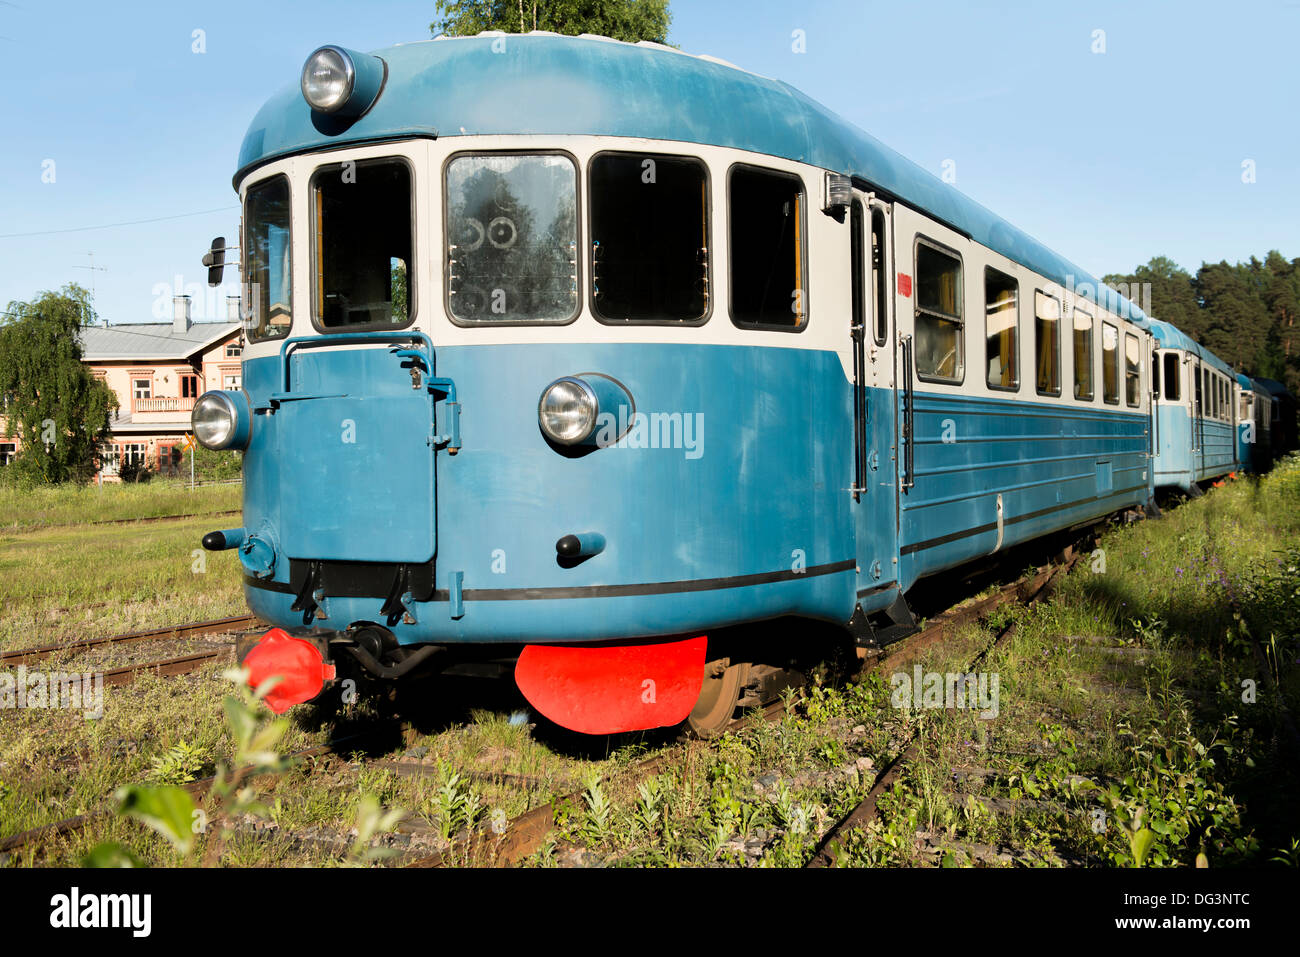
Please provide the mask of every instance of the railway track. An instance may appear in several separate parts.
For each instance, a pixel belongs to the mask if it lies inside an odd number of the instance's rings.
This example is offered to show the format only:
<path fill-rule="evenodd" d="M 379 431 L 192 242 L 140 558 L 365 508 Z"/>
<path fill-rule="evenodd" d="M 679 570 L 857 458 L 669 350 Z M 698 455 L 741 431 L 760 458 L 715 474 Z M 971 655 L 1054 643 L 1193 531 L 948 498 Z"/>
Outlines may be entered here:
<path fill-rule="evenodd" d="M 431 854 L 401 857 L 398 862 L 409 868 L 438 868 L 473 859 L 497 866 L 515 866 L 540 851 L 553 828 L 557 808 L 582 801 L 581 789 L 554 796 L 508 822 L 502 834 L 494 833 L 486 822 L 454 839 L 450 846 Z M 1065 566 L 1048 566 L 1002 587 L 994 594 L 948 611 L 929 620 L 919 633 L 883 648 L 874 659 L 865 660 L 857 680 L 872 673 L 889 673 L 955 633 L 959 627 L 982 619 L 997 608 L 1016 602 L 1031 604 L 1045 597 L 1057 576 L 1073 566 L 1076 556 Z M 257 622 L 249 615 L 5 653 L 0 661 L 6 664 L 37 660 L 57 653 L 124 643 L 222 633 Z M 846 833 L 875 817 L 877 800 L 898 780 L 916 750 L 916 734 L 879 776 L 865 799 L 825 834 L 807 867 L 833 865 L 837 844 Z M 138 673 L 185 674 L 228 652 L 219 648 L 177 658 L 146 662 L 105 673 L 105 684 L 129 684 Z M 103 810 L 72 817 L 0 839 L 0 853 L 7 853 L 80 830 L 110 812 Z M 302 761 L 343 755 L 393 730 L 387 727 L 356 733 L 286 756 Z M 605 782 L 630 779 L 634 784 L 656 774 L 678 755 L 658 754 L 614 773 Z M 467 772 L 465 778 L 534 791 L 545 783 L 522 775 L 488 772 Z M 365 767 L 407 776 L 437 773 L 433 766 L 383 758 L 364 762 Z M 756 720 L 775 721 L 785 716 L 785 706 L 780 699 L 765 703 Z M 197 799 L 205 795 L 214 781 L 209 778 L 185 786 Z M 973 664 L 1011 633 L 1011 626 L 1003 629 Z M 731 731 L 755 720 L 753 711 L 732 721 Z M 708 747 L 708 740 L 688 742 L 687 747 Z"/>
<path fill-rule="evenodd" d="M 922 651 L 935 645 L 962 625 L 977 621 L 990 611 L 1017 598 L 1028 606 L 1050 596 L 1055 582 L 1069 572 L 1080 558 L 1073 553 L 1065 565 L 1049 566 L 1028 579 L 1006 586 L 993 596 L 956 610 L 949 616 L 945 615 L 895 651 L 884 655 L 869 667 L 868 672 L 885 675 L 908 664 Z M 891 761 L 884 767 L 865 797 L 822 836 L 814 853 L 805 866 L 809 868 L 834 867 L 845 837 L 856 828 L 864 827 L 878 816 L 880 799 L 896 785 L 917 755 L 921 736 L 918 728 Z M 1000 629 L 991 642 L 973 658 L 965 671 L 972 672 L 985 657 L 1015 631 L 1017 625 L 1013 622 Z"/>
<path fill-rule="evenodd" d="M 64 528 L 135 524 L 149 524 L 173 522 L 194 519 L 227 517 L 241 514 L 240 510 L 228 510 L 219 512 L 191 513 L 173 515 L 96 520 L 88 522 L 67 522 L 28 526 L 7 526 L 11 531 L 40 531 Z"/>
<path fill-rule="evenodd" d="M 197 637 L 231 632 L 259 624 L 255 615 L 245 614 L 230 617 L 115 635 L 106 637 L 71 641 L 30 648 L 0 652 L 0 667 L 30 664 L 58 654 L 74 654 L 96 649 L 142 642 Z M 137 671 L 152 669 L 165 674 L 180 674 L 186 671 L 164 670 L 170 661 L 160 661 L 133 666 Z M 179 663 L 185 659 L 172 659 L 170 663 Z"/>

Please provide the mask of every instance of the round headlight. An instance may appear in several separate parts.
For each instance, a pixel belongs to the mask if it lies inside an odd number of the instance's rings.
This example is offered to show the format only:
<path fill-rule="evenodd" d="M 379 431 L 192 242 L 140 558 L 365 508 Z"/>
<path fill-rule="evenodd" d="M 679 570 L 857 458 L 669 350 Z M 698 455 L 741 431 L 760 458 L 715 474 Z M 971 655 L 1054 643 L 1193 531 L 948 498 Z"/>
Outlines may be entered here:
<path fill-rule="evenodd" d="M 595 430 L 599 408 L 596 393 L 584 382 L 574 377 L 564 377 L 550 384 L 542 393 L 538 411 L 540 427 L 547 437 L 560 444 L 572 445 L 585 441 Z"/>
<path fill-rule="evenodd" d="M 235 438 L 239 423 L 239 416 L 233 401 L 229 396 L 220 392 L 207 392 L 196 401 L 192 413 L 192 426 L 195 437 L 200 444 L 207 448 L 217 450 L 226 448 L 231 445 Z"/>
<path fill-rule="evenodd" d="M 356 77 L 353 60 L 344 50 L 335 46 L 324 46 L 312 53 L 305 63 L 301 78 L 301 88 L 304 98 L 313 109 L 325 113 L 332 113 L 338 110 L 347 102 L 353 91 Z"/>

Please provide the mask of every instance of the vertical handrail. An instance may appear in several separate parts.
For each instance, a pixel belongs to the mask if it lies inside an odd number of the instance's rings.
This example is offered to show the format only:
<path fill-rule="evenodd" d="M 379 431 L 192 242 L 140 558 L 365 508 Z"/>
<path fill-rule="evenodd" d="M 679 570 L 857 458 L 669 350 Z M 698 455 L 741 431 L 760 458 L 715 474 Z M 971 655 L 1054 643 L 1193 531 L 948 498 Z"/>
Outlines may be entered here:
<path fill-rule="evenodd" d="M 903 478 L 901 486 L 905 492 L 914 486 L 914 415 L 913 360 L 913 339 L 910 334 L 901 338 L 902 349 L 903 403 L 903 432 L 904 438 L 903 461 Z"/>

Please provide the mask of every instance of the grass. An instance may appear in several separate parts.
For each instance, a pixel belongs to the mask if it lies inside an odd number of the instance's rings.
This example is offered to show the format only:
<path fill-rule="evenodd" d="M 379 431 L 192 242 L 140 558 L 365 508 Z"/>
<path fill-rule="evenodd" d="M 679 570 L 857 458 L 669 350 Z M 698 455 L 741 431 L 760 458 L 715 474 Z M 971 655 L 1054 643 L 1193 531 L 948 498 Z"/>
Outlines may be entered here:
<path fill-rule="evenodd" d="M 0 647 L 6 650 L 77 638 L 99 637 L 123 632 L 235 615 L 246 611 L 240 584 L 240 565 L 234 552 L 208 553 L 201 549 L 200 538 L 214 526 L 211 518 L 197 518 L 141 528 L 130 525 L 73 525 L 0 532 Z"/>
<path fill-rule="evenodd" d="M 72 525 L 90 522 L 207 514 L 236 511 L 241 507 L 241 486 L 237 484 L 201 486 L 191 490 L 187 484 L 176 480 L 157 480 L 136 484 L 116 483 L 80 486 L 71 484 L 27 490 L 0 484 L 0 529 L 23 530 L 59 525 Z"/>
<path fill-rule="evenodd" d="M 428 773 L 398 774 L 362 756 L 312 775 L 296 769 L 260 785 L 269 820 L 256 832 L 239 830 L 225 841 L 219 863 L 236 866 L 334 865 L 346 859 L 330 845 L 364 812 L 368 795 L 407 814 L 403 837 L 426 849 L 447 849 L 458 830 L 518 815 L 560 795 L 575 794 L 557 811 L 552 839 L 529 863 L 628 866 L 802 866 L 824 832 L 861 800 L 884 765 L 916 734 L 920 755 L 880 804 L 882 819 L 849 835 L 838 862 L 850 865 L 1163 865 L 1262 863 L 1297 856 L 1296 783 L 1281 723 L 1281 707 L 1300 707 L 1295 675 L 1300 625 L 1300 461 L 1292 460 L 1261 481 L 1240 480 L 1167 512 L 1162 520 L 1106 530 L 1097 544 L 1106 562 L 1082 561 L 1048 602 L 960 629 L 920 661 L 926 671 L 962 671 L 1002 624 L 1016 627 L 979 667 L 1000 676 L 999 715 L 988 721 L 967 710 L 894 708 L 888 677 L 840 685 L 814 675 L 780 722 L 758 722 L 708 743 L 675 744 L 654 735 L 585 746 L 519 719 L 517 701 L 449 705 L 398 753 L 382 756 L 420 765 Z M 214 665 L 185 678 L 142 677 L 134 686 L 106 690 L 104 719 L 57 711 L 7 712 L 0 724 L 0 835 L 108 806 L 113 789 L 127 782 L 175 783 L 231 756 L 220 705 L 227 688 Z M 192 572 L 192 552 L 207 520 L 151 526 L 146 536 L 122 526 L 32 528 L 0 534 L 0 640 L 7 647 L 87 629 L 109 632 L 241 611 L 236 564 L 211 555 L 204 575 Z M 74 864 L 100 840 L 120 840 L 151 865 L 180 863 L 165 842 L 109 814 L 88 830 L 59 839 L 43 856 L 14 855 L 9 864 Z M 310 747 L 334 733 L 321 711 L 296 709 L 283 750 Z M 365 688 L 341 717 L 364 722 L 384 706 Z M 627 770 L 660 748 L 666 756 L 648 782 Z M 491 782 L 497 772 L 538 779 L 531 787 Z"/>

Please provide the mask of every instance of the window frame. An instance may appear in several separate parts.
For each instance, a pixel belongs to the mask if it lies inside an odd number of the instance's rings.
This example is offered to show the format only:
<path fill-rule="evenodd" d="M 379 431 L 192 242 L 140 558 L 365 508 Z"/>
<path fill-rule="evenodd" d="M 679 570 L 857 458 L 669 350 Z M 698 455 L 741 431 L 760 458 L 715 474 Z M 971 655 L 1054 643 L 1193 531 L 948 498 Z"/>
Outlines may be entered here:
<path fill-rule="evenodd" d="M 285 172 L 278 172 L 245 185 L 240 205 L 240 256 L 241 322 L 241 334 L 251 344 L 270 342 L 282 342 L 292 336 L 296 318 L 294 301 L 296 280 L 295 273 L 296 263 L 294 249 L 296 238 L 294 228 L 295 192 L 292 178 Z M 289 277 L 288 288 L 288 310 L 290 322 L 282 335 L 258 336 L 256 326 L 250 326 L 249 322 L 255 318 L 252 311 L 256 307 L 248 293 L 251 282 L 248 276 L 247 236 L 248 220 L 247 210 L 249 194 L 266 187 L 277 180 L 283 180 L 287 191 L 288 228 L 288 256 L 287 273 Z M 247 315 L 242 305 L 243 300 L 249 303 Z M 267 315 L 266 328 L 272 328 Z"/>
<path fill-rule="evenodd" d="M 1034 311 L 1035 327 L 1034 331 L 1035 337 L 1034 349 L 1035 359 L 1035 393 L 1040 396 L 1061 398 L 1063 394 L 1062 341 L 1063 337 L 1061 333 L 1064 322 L 1064 299 L 1052 295 L 1042 288 L 1035 287 L 1035 296 Z M 1040 294 L 1047 299 L 1054 301 L 1058 304 L 1056 347 L 1056 360 L 1055 365 L 1057 374 L 1055 391 L 1046 391 L 1038 388 L 1037 374 L 1038 358 L 1038 332 L 1037 323 L 1039 318 L 1037 310 L 1037 298 Z"/>
<path fill-rule="evenodd" d="M 486 150 L 463 149 L 449 154 L 443 161 L 439 172 L 442 215 L 440 238 L 443 310 L 447 319 L 460 328 L 530 328 L 566 326 L 576 322 L 582 314 L 586 301 L 584 293 L 584 256 L 580 253 L 584 243 L 585 214 L 583 200 L 583 166 L 573 152 L 563 148 Z M 502 157 L 506 156 L 561 156 L 569 160 L 573 167 L 575 191 L 575 303 L 572 315 L 562 320 L 466 320 L 457 318 L 451 310 L 450 257 L 450 213 L 447 172 L 455 160 L 467 157 Z"/>
<path fill-rule="evenodd" d="M 315 167 L 307 179 L 307 188 L 309 201 L 307 214 L 309 235 L 310 319 L 313 329 L 322 334 L 342 334 L 393 331 L 409 328 L 414 324 L 418 308 L 418 297 L 415 280 L 419 254 L 417 248 L 418 233 L 417 226 L 416 173 L 414 165 L 408 157 L 399 154 L 323 163 Z M 349 162 L 354 163 L 357 171 L 364 167 L 396 162 L 406 166 L 410 185 L 410 208 L 411 260 L 407 265 L 407 320 L 401 324 L 394 323 L 382 324 L 369 323 L 352 326 L 324 326 L 320 320 L 318 295 L 321 279 L 317 274 L 317 264 L 320 258 L 316 195 L 318 178 L 328 169 L 339 169 Z"/>
<path fill-rule="evenodd" d="M 1124 378 L 1121 370 L 1122 350 L 1122 337 L 1125 333 L 1118 324 L 1108 322 L 1103 318 L 1099 354 L 1101 363 L 1102 395 L 1104 404 L 1119 407 L 1124 404 Z M 1116 373 L 1115 396 L 1113 400 L 1106 397 L 1105 351 L 1105 331 L 1107 327 L 1113 329 L 1116 335 L 1115 352 L 1115 367 Z"/>
<path fill-rule="evenodd" d="M 1170 403 L 1181 403 L 1181 373 L 1182 363 L 1180 353 L 1171 350 L 1161 352 L 1165 365 L 1162 376 L 1162 393 L 1161 400 Z M 1174 360 L 1174 376 L 1170 376 L 1168 367 L 1170 358 Z M 1174 390 L 1176 394 L 1171 398 L 1168 394 L 1171 380 L 1174 384 Z"/>
<path fill-rule="evenodd" d="M 586 235 L 584 263 L 589 265 L 584 299 L 591 314 L 600 324 L 615 327 L 638 326 L 682 327 L 698 327 L 707 324 L 714 312 L 715 297 L 716 247 L 714 240 L 716 220 L 714 201 L 712 169 L 707 160 L 697 154 L 605 149 L 592 154 L 581 171 L 586 189 L 593 196 L 586 205 L 585 235 Z M 650 158 L 662 157 L 693 162 L 704 171 L 705 202 L 708 218 L 706 245 L 708 254 L 705 295 L 706 308 L 702 318 L 691 320 L 644 319 L 640 320 L 616 320 L 603 317 L 596 307 L 594 281 L 594 251 L 591 246 L 591 238 L 594 233 L 594 193 L 591 176 L 593 165 L 597 159 L 606 156 L 624 156 Z"/>
<path fill-rule="evenodd" d="M 938 377 L 932 374 L 922 374 L 913 355 L 913 368 L 918 381 L 934 384 L 959 387 L 964 386 L 967 370 L 966 327 L 968 322 L 965 318 L 966 274 L 964 259 L 960 252 L 917 231 L 913 239 L 912 271 L 913 279 L 912 297 L 913 323 L 912 329 L 914 349 L 919 322 L 922 311 L 941 321 L 954 322 L 958 327 L 957 341 L 960 350 L 957 356 L 960 360 L 961 378 Z M 963 314 L 954 318 L 927 309 L 923 310 L 919 304 L 919 280 L 918 257 L 921 245 L 929 246 L 933 250 L 956 260 L 958 264 L 958 281 L 957 302 Z"/>
<path fill-rule="evenodd" d="M 757 164 L 744 162 L 734 162 L 728 167 L 726 177 L 726 197 L 727 289 L 728 297 L 727 308 L 729 319 L 736 328 L 752 331 L 772 331 L 793 334 L 801 333 L 811 325 L 811 286 L 809 270 L 808 213 L 809 191 L 803 177 L 799 174 Z M 802 238 L 799 268 L 803 277 L 802 292 L 803 322 L 796 326 L 743 322 L 736 319 L 734 302 L 735 286 L 733 282 L 732 215 L 731 189 L 733 176 L 738 169 L 752 170 L 792 180 L 798 183 L 803 200 L 800 204 L 800 227 Z"/>
<path fill-rule="evenodd" d="M 985 333 L 985 381 L 988 388 L 995 391 L 1018 394 L 1022 386 L 1022 381 L 1020 376 L 1021 340 L 1020 306 L 1021 302 L 1019 292 L 1020 282 L 1018 278 L 992 266 L 986 264 L 984 272 Z M 988 284 L 990 272 L 1010 280 L 1015 285 L 1015 317 L 1012 360 L 1015 380 L 1013 386 L 996 385 L 988 381 L 988 358 L 987 353 L 988 331 Z"/>
<path fill-rule="evenodd" d="M 1096 330 L 1097 316 L 1082 309 L 1077 305 L 1072 305 L 1071 326 L 1073 387 L 1072 391 L 1074 401 L 1095 404 L 1096 394 L 1095 372 Z M 1075 322 L 1078 315 L 1088 318 L 1088 353 L 1088 377 L 1089 393 L 1085 396 L 1079 395 L 1078 356 Z"/>
<path fill-rule="evenodd" d="M 1142 353 L 1141 340 L 1139 336 L 1125 329 L 1123 333 L 1124 337 L 1124 388 L 1123 393 L 1125 408 L 1140 409 L 1142 404 Z M 1137 382 L 1134 392 L 1137 400 L 1131 403 L 1128 399 L 1128 383 L 1129 379 L 1128 362 L 1128 346 L 1130 339 L 1134 345 L 1137 357 L 1135 378 Z"/>

